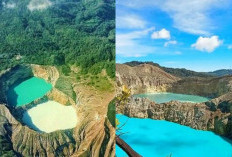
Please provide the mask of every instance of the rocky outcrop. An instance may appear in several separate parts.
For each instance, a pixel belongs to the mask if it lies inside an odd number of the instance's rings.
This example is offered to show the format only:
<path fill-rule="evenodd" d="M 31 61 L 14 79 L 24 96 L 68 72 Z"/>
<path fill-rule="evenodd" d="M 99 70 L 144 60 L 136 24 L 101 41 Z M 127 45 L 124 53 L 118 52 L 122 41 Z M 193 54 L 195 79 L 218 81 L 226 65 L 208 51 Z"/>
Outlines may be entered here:
<path fill-rule="evenodd" d="M 54 87 L 57 80 L 59 77 L 59 73 L 57 69 L 55 67 L 51 66 L 44 66 L 32 64 L 31 66 L 32 70 L 34 76 L 37 77 L 42 78 L 48 82 L 50 82 Z"/>
<path fill-rule="evenodd" d="M 180 79 L 167 73 L 161 69 L 157 67 L 153 66 L 149 64 L 143 64 L 133 67 L 123 64 L 116 64 L 116 78 L 117 86 L 120 87 L 123 85 L 127 85 L 131 90 L 133 94 L 144 93 L 152 92 L 167 91 L 168 87 L 173 83 Z M 118 91 L 121 88 L 117 88 Z"/>
<path fill-rule="evenodd" d="M 176 93 L 180 93 L 197 95 L 214 98 L 218 97 L 231 91 L 232 91 L 232 76 L 223 76 L 225 77 L 206 78 L 195 78 L 197 77 L 191 78 L 184 78 L 172 84 L 167 90 L 167 91 Z"/>
<path fill-rule="evenodd" d="M 230 94 L 230 101 L 223 99 L 215 99 L 206 103 L 189 103 L 185 102 L 173 101 L 166 103 L 162 103 L 160 104 L 153 102 L 146 98 L 141 98 L 131 97 L 127 103 L 123 105 L 117 104 L 116 109 L 117 107 L 117 113 L 121 113 L 130 117 L 149 118 L 159 120 L 165 120 L 192 127 L 192 128 L 202 130 L 208 130 L 213 131 L 218 134 L 231 138 L 232 127 L 231 126 L 232 121 L 231 120 L 232 114 L 231 110 L 226 110 L 227 112 L 220 107 L 220 104 L 231 103 L 232 98 L 232 94 Z M 213 110 L 207 104 L 213 104 L 214 108 Z M 229 95 L 222 97 L 229 97 Z"/>
<path fill-rule="evenodd" d="M 47 95 L 50 100 L 53 100 L 60 103 L 60 104 L 67 105 L 75 105 L 75 101 L 71 98 L 62 92 L 55 88 L 53 88 Z"/>

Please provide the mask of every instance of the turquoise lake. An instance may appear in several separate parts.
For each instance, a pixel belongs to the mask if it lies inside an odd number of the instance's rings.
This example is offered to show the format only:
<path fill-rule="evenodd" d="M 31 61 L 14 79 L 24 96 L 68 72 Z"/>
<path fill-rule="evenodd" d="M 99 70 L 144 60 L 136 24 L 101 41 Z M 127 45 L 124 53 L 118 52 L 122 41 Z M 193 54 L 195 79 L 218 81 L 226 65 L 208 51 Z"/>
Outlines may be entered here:
<path fill-rule="evenodd" d="M 138 97 L 144 97 L 156 102 L 157 103 L 163 103 L 168 102 L 173 100 L 177 100 L 183 102 L 187 102 L 198 103 L 205 102 L 209 100 L 210 99 L 205 97 L 193 95 L 182 94 L 170 93 L 150 93 L 148 94 L 138 94 L 133 96 Z"/>
<path fill-rule="evenodd" d="M 33 77 L 19 83 L 13 84 L 8 91 L 7 94 L 9 104 L 15 106 L 21 106 L 28 103 L 32 102 L 34 100 L 44 96 L 46 93 L 52 89 L 52 85 L 49 83 L 48 83 L 43 79 L 35 77 Z"/>
<path fill-rule="evenodd" d="M 227 140 L 211 132 L 207 131 L 201 131 L 193 129 L 189 127 L 180 125 L 175 123 L 165 121 L 148 119 L 130 118 L 126 116 L 122 115 L 117 115 L 118 120 L 120 121 L 120 125 L 124 124 L 126 121 L 126 125 L 122 127 L 121 132 L 127 133 L 120 137 L 127 142 L 130 146 L 144 157 L 166 157 L 171 154 L 174 157 L 232 157 L 232 144 Z M 126 153 L 117 146 L 116 147 L 116 157 L 127 157 Z"/>

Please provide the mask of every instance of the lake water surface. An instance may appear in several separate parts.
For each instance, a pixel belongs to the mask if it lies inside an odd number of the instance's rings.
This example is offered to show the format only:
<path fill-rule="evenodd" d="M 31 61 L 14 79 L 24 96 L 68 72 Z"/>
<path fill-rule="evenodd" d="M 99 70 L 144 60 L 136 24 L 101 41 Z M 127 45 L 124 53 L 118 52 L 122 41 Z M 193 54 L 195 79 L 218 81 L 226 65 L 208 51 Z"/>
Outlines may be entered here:
<path fill-rule="evenodd" d="M 29 103 L 36 99 L 37 99 L 44 96 L 46 93 L 52 89 L 52 85 L 49 83 L 48 83 L 43 79 L 35 77 L 32 77 L 22 82 L 14 84 L 11 86 L 7 93 L 8 101 L 9 104 L 15 106 L 21 106 Z"/>
<path fill-rule="evenodd" d="M 42 103 L 35 106 L 23 113 L 23 116 L 22 121 L 31 128 L 39 132 L 44 132 L 49 133 L 58 130 L 63 130 L 72 128 L 76 126 L 77 120 L 76 109 L 72 106 L 66 106 L 54 101 L 48 101 L 43 103 Z M 32 77 L 22 82 L 12 85 L 7 93 L 9 104 L 16 106 L 21 106 L 29 103 L 36 99 L 43 97 L 46 93 L 52 89 L 52 84 L 48 83 L 43 79 L 35 77 Z"/>
<path fill-rule="evenodd" d="M 77 121 L 77 117 L 75 108 L 72 106 L 66 106 L 54 101 L 48 101 L 46 102 L 38 105 L 30 109 L 24 113 L 23 118 L 23 122 L 33 129 L 40 132 L 44 132 L 49 133 L 58 130 L 63 130 L 72 128 L 76 126 Z"/>
<path fill-rule="evenodd" d="M 121 132 L 127 133 L 120 137 L 125 140 L 130 146 L 144 157 L 166 157 L 172 153 L 172 157 L 232 157 L 232 144 L 228 141 L 217 135 L 211 132 L 207 131 L 201 131 L 193 129 L 189 127 L 184 126 L 174 123 L 165 121 L 148 119 L 130 118 L 126 116 L 122 115 L 117 115 L 118 120 L 120 121 L 120 125 L 124 124 L 126 121 L 126 125 L 122 127 Z M 117 157 L 127 157 L 126 153 L 117 146 L 116 147 L 116 153 Z"/>
<path fill-rule="evenodd" d="M 205 102 L 209 100 L 210 99 L 205 97 L 194 95 L 181 94 L 171 93 L 149 93 L 147 94 L 138 94 L 133 96 L 138 97 L 144 97 L 156 102 L 157 103 L 163 103 L 168 102 L 173 100 L 177 100 L 183 102 L 187 102 L 198 103 Z"/>

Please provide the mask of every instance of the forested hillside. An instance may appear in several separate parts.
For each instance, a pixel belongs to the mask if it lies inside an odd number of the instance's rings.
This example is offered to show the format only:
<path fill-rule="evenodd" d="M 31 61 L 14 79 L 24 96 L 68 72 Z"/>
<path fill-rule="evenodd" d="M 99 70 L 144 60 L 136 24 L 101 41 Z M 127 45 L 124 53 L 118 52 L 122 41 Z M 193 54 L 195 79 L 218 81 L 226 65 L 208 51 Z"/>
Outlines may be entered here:
<path fill-rule="evenodd" d="M 222 70 L 218 70 L 211 72 L 208 73 L 212 75 L 215 76 L 219 76 L 220 77 L 221 76 L 232 75 L 232 69 L 220 69 Z"/>
<path fill-rule="evenodd" d="M 75 65 L 81 67 L 81 71 L 84 73 L 100 73 L 102 69 L 106 69 L 107 74 L 112 77 L 114 77 L 114 70 L 115 48 L 114 44 L 115 40 L 115 24 L 114 1 L 110 0 L 0 0 L 0 64 L 1 62 L 0 71 L 11 67 L 19 63 L 29 63 L 45 65 L 53 65 L 60 66 Z"/>

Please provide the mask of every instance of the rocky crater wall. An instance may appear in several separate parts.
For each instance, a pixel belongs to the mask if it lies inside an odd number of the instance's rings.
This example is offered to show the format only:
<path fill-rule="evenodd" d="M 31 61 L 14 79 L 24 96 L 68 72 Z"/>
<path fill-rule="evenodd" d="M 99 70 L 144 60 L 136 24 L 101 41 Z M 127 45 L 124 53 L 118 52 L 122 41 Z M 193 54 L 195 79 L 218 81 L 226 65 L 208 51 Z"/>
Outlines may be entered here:
<path fill-rule="evenodd" d="M 59 90 L 54 87 L 59 77 L 59 73 L 57 69 L 55 67 L 49 66 L 45 66 L 37 65 L 31 64 L 33 65 L 19 65 L 7 71 L 0 76 L 0 103 L 4 103 L 7 104 L 7 96 L 6 94 L 10 86 L 18 82 L 21 82 L 26 79 L 34 76 L 37 77 L 41 78 L 52 84 L 53 88 L 50 92 L 47 93 L 47 97 L 51 100 L 53 100 L 65 105 L 75 105 L 75 100 L 74 100 Z"/>
<path fill-rule="evenodd" d="M 11 156 L 24 156 L 28 157 L 35 156 L 46 157 L 69 156 L 76 156 L 80 157 L 91 156 L 107 156 L 114 157 L 114 141 L 113 139 L 114 129 L 107 118 L 102 115 L 96 120 L 93 116 L 96 111 L 89 106 L 89 109 L 85 109 L 87 104 L 82 104 L 80 99 L 79 105 L 77 106 L 74 100 L 73 100 L 65 94 L 54 87 L 59 76 L 57 69 L 55 67 L 34 65 L 20 65 L 8 70 L 1 74 L 0 79 L 0 138 L 5 140 L 5 143 L 12 148 L 11 152 Z M 69 104 L 73 105 L 77 110 L 77 114 L 79 118 L 79 123 L 72 129 L 62 130 L 49 133 L 40 133 L 33 130 L 28 127 L 21 122 L 22 113 L 40 103 L 49 99 L 54 100 L 64 105 Z M 53 84 L 53 89 L 43 97 L 21 107 L 16 108 L 8 105 L 7 100 L 6 93 L 10 86 L 18 81 L 22 81 L 33 76 L 40 77 Z M 88 114 L 91 110 L 94 114 Z"/>
<path fill-rule="evenodd" d="M 158 120 L 165 120 L 192 127 L 192 128 L 202 130 L 209 130 L 221 135 L 225 136 L 232 139 L 232 93 L 228 93 L 230 94 L 225 95 L 220 98 L 214 99 L 206 103 L 191 103 L 175 101 L 170 101 L 172 102 L 158 104 L 149 100 L 145 98 L 140 98 L 130 97 L 129 102 L 123 105 L 117 104 L 117 113 L 121 113 L 130 117 L 147 118 Z M 230 109 L 226 108 L 222 108 L 222 104 L 225 106 L 230 106 Z"/>
<path fill-rule="evenodd" d="M 185 78 L 172 83 L 172 85 L 167 88 L 167 91 L 170 92 L 177 93 L 190 94 L 203 96 L 213 98 L 215 98 L 232 91 L 232 76 L 223 76 L 225 77 L 209 78 Z"/>
<path fill-rule="evenodd" d="M 138 66 L 132 67 L 122 64 L 116 64 L 116 72 L 117 92 L 120 93 L 122 85 L 127 85 L 131 90 L 132 94 L 148 93 L 161 92 L 169 92 L 185 94 L 190 94 L 203 96 L 213 98 L 215 98 L 232 91 L 232 76 L 215 77 L 211 77 L 207 78 L 199 77 L 179 78 L 167 73 L 161 69 L 157 67 L 150 65 L 146 64 L 142 64 Z"/>
<path fill-rule="evenodd" d="M 127 85 L 131 90 L 132 94 L 146 93 L 157 92 L 165 92 L 172 84 L 173 83 L 180 79 L 176 77 L 169 74 L 165 72 L 159 68 L 151 65 L 146 64 L 137 66 L 135 67 L 131 67 L 127 65 L 121 64 L 117 64 L 116 67 L 116 81 L 118 88 L 117 87 L 117 92 L 121 92 L 120 91 L 122 85 Z"/>
<path fill-rule="evenodd" d="M 14 68 L 8 70 L 0 75 L 0 103 L 7 103 L 7 98 L 6 93 L 8 90 L 10 86 L 19 81 L 21 81 L 33 76 L 33 73 L 31 67 L 28 65 L 20 65 L 13 67 Z"/>

